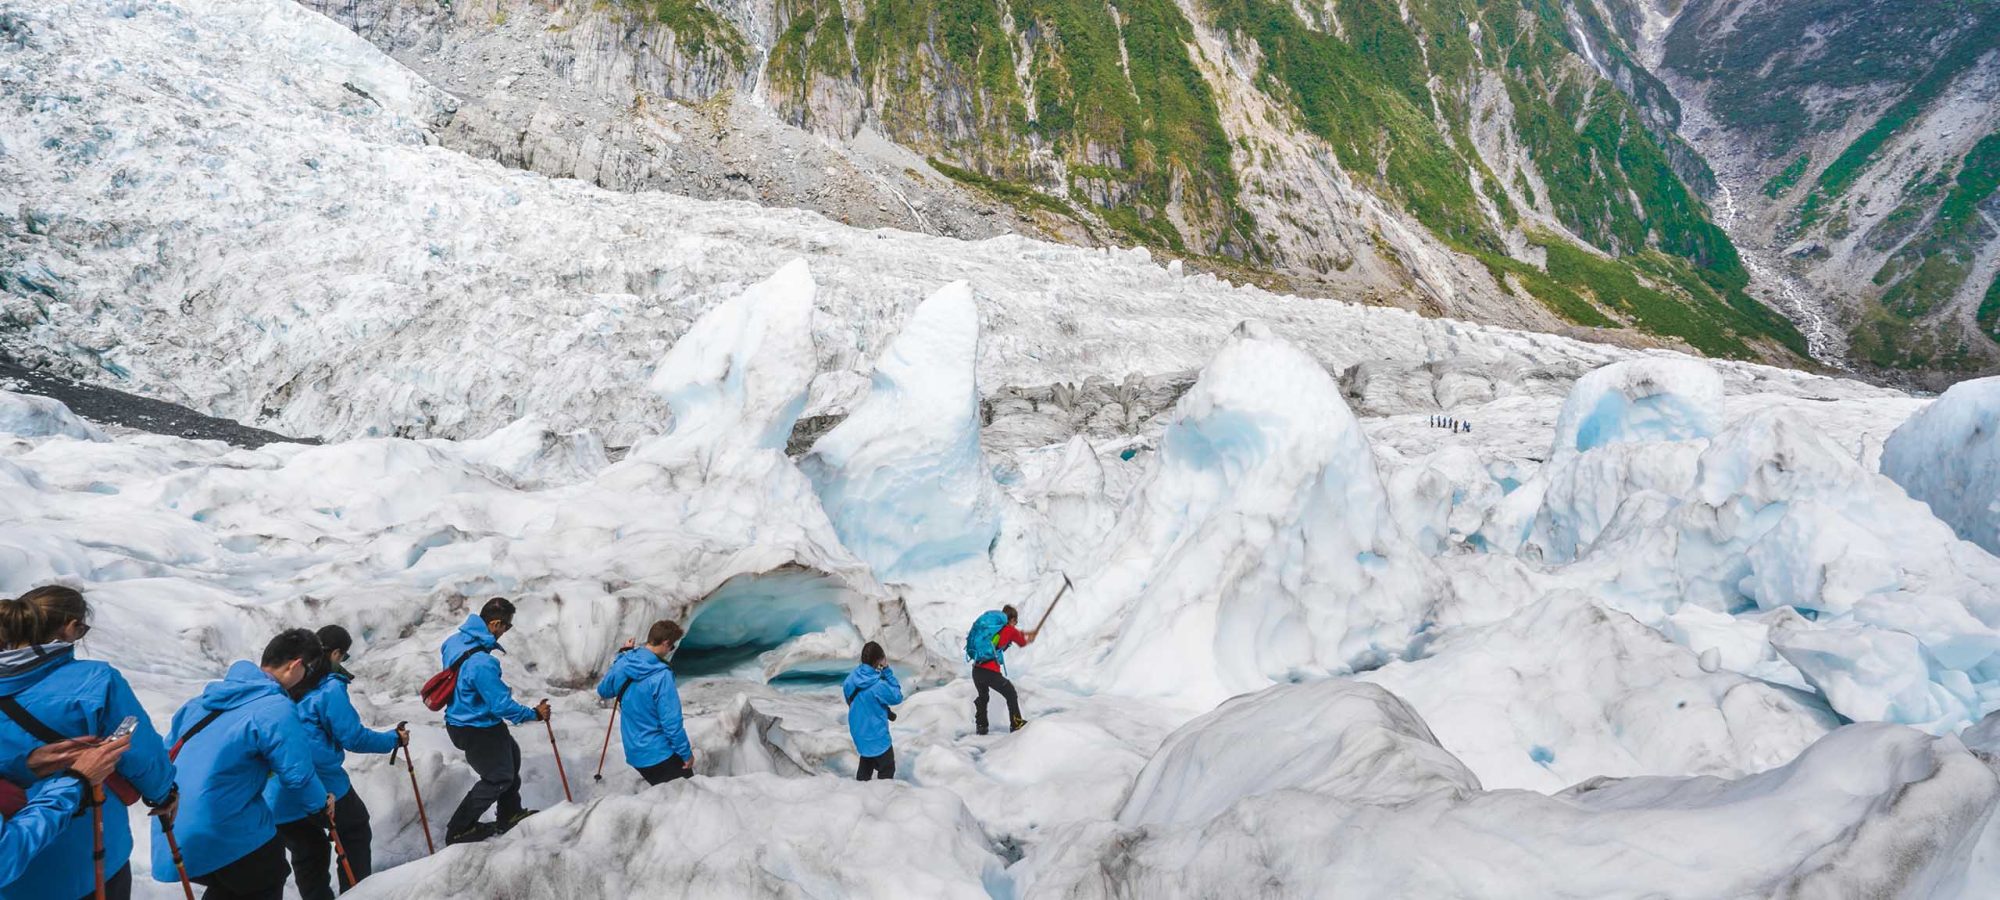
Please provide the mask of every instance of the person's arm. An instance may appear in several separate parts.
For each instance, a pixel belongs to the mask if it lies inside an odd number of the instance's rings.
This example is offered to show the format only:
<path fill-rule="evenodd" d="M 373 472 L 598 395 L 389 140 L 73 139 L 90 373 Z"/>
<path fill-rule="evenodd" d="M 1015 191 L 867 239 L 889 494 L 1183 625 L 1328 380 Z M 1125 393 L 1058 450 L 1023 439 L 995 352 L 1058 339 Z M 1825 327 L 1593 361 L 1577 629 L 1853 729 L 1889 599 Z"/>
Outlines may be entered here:
<path fill-rule="evenodd" d="M 501 677 L 499 663 L 490 654 L 477 654 L 461 668 L 462 675 L 469 677 L 474 690 L 485 702 L 488 708 L 503 719 L 514 724 L 521 724 L 538 718 L 535 710 L 517 702 Z"/>
<path fill-rule="evenodd" d="M 681 703 L 673 674 L 669 671 L 662 676 L 662 683 L 658 690 L 657 706 L 659 719 L 673 752 L 683 760 L 691 764 L 693 760 L 691 744 L 685 730 Z"/>
<path fill-rule="evenodd" d="M 904 695 L 899 683 L 891 668 L 885 667 L 881 670 L 882 678 L 873 689 L 877 698 L 886 705 L 891 706 L 902 703 L 904 699 Z"/>
<path fill-rule="evenodd" d="M 612 699 L 617 695 L 619 687 L 624 680 L 618 673 L 615 665 L 607 670 L 596 686 L 596 693 L 603 699 Z"/>
<path fill-rule="evenodd" d="M 322 711 L 338 748 L 363 753 L 390 753 L 400 745 L 399 735 L 393 730 L 376 731 L 364 726 L 353 706 L 346 684 L 336 683 L 327 691 L 323 701 Z"/>
<path fill-rule="evenodd" d="M 257 731 L 264 745 L 261 750 L 283 790 L 296 799 L 298 808 L 316 812 L 325 806 L 327 794 L 312 763 L 310 747 L 303 726 L 287 707 L 278 714 L 265 716 L 257 725 Z"/>
<path fill-rule="evenodd" d="M 66 772 L 36 781 L 28 790 L 26 803 L 22 809 L 0 822 L 0 884 L 11 883 L 24 873 L 30 861 L 49 847 L 68 825 L 83 802 L 85 782 L 75 774 Z"/>
<path fill-rule="evenodd" d="M 119 761 L 116 772 L 139 791 L 148 806 L 157 806 L 166 801 L 174 790 L 175 767 L 168 758 L 166 745 L 154 728 L 149 716 L 124 678 L 115 669 L 110 672 L 106 710 L 106 719 L 113 729 L 128 715 L 137 718 L 136 727 L 130 735 L 129 749 Z"/>

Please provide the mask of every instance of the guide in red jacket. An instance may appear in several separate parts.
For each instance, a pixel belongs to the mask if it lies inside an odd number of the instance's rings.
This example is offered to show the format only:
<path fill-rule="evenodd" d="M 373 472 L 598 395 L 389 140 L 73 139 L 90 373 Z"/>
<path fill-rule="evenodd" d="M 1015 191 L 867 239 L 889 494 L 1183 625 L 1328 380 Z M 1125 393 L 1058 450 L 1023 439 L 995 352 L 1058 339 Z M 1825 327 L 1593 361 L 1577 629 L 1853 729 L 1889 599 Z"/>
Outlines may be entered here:
<path fill-rule="evenodd" d="M 1017 693 L 1012 683 L 1003 673 L 1001 654 L 1010 646 L 1026 646 L 1032 643 L 1036 636 L 1035 632 L 1023 632 L 1018 629 L 1018 611 L 1012 604 L 1002 608 L 1007 624 L 1000 629 L 994 639 L 995 653 L 989 658 L 976 660 L 972 674 L 976 690 L 975 709 L 976 732 L 982 736 L 988 733 L 987 706 L 990 692 L 997 692 L 1005 699 L 1010 717 L 1010 730 L 1017 731 L 1027 723 L 1020 713 Z"/>

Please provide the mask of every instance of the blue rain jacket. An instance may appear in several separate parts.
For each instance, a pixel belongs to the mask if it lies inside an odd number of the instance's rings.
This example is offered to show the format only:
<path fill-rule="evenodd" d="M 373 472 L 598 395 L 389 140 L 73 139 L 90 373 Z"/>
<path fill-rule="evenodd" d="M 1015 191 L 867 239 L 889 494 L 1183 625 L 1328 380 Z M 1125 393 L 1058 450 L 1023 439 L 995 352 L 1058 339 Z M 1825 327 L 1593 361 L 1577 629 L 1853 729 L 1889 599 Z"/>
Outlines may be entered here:
<path fill-rule="evenodd" d="M 467 650 L 481 645 L 495 652 L 473 653 L 460 667 L 456 687 L 445 712 L 446 724 L 464 727 L 491 727 L 507 722 L 518 724 L 535 720 L 534 710 L 515 701 L 501 677 L 500 664 L 494 653 L 500 650 L 498 641 L 476 613 L 469 616 L 464 624 L 442 644 L 440 668 L 449 665 Z"/>
<path fill-rule="evenodd" d="M 275 776 L 289 803 L 315 810 L 324 806 L 326 793 L 314 770 L 310 744 L 285 691 L 253 662 L 236 661 L 223 680 L 209 683 L 200 695 L 182 706 L 173 717 L 168 738 L 170 744 L 215 709 L 225 712 L 183 745 L 175 765 L 181 797 L 174 828 L 189 876 L 204 876 L 246 855 L 276 836 L 275 819 L 263 796 L 266 780 Z M 158 818 L 153 818 L 151 854 L 155 881 L 172 882 L 179 880 Z"/>
<path fill-rule="evenodd" d="M 692 759 L 691 746 L 684 727 L 681 703 L 672 669 L 651 651 L 642 648 L 621 653 L 597 685 L 599 697 L 611 698 L 623 692 L 620 702 L 620 731 L 626 761 L 634 768 L 646 768 L 678 755 L 684 762 Z"/>
<path fill-rule="evenodd" d="M 29 669 L 0 679 L 0 695 L 10 695 L 33 716 L 57 733 L 70 737 L 109 736 L 127 715 L 138 719 L 127 750 L 116 769 L 148 802 L 162 802 L 171 791 L 175 772 L 150 718 L 121 674 L 106 662 L 75 659 L 73 649 L 65 646 Z M 38 900 L 84 896 L 94 891 L 92 828 L 86 815 L 80 827 L 66 829 L 12 881 L 0 889 L 0 900 Z M 43 743 L 0 714 L 0 775 L 22 786 L 37 782 L 25 763 L 27 754 Z M 105 867 L 108 876 L 127 864 L 132 848 L 130 814 L 106 788 L 107 805 L 104 811 Z"/>
<path fill-rule="evenodd" d="M 347 691 L 353 676 L 344 670 L 335 669 L 297 703 L 295 710 L 310 745 L 315 771 L 325 789 L 338 800 L 351 791 L 351 780 L 343 768 L 347 751 L 365 753 L 389 753 L 399 745 L 394 730 L 379 731 L 368 729 L 362 724 Z M 264 798 L 278 823 L 295 821 L 317 810 L 322 803 L 301 809 L 276 779 L 266 783 Z"/>
<path fill-rule="evenodd" d="M 879 670 L 867 665 L 858 665 L 843 682 L 843 694 L 849 704 L 848 725 L 858 754 L 864 757 L 878 756 L 892 749 L 888 718 L 889 707 L 901 703 L 905 697 L 892 669 L 886 668 Z"/>
<path fill-rule="evenodd" d="M 90 836 L 89 820 L 76 815 L 83 801 L 85 784 L 72 775 L 56 775 L 35 783 L 27 790 L 27 803 L 21 810 L 0 822 L 0 890 L 18 890 L 33 863 L 41 861 L 64 835 L 79 831 Z M 91 885 L 84 894 L 94 891 L 94 872 L 86 857 L 85 874 Z M 79 821 L 82 827 L 68 827 Z"/>

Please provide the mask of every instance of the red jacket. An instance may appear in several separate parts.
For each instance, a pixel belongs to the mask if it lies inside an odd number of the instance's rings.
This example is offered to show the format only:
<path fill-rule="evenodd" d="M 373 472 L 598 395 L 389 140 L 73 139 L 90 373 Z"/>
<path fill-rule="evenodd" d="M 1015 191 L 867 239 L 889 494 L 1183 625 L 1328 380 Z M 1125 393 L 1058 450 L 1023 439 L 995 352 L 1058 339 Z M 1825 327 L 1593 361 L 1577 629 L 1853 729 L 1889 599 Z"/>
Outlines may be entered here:
<path fill-rule="evenodd" d="M 997 649 L 1004 650 L 1011 646 L 1026 646 L 1024 634 L 1011 624 L 1002 628 L 996 638 L 995 644 Z M 997 673 L 1003 671 L 998 659 L 983 661 L 977 664 L 977 668 L 983 668 Z"/>

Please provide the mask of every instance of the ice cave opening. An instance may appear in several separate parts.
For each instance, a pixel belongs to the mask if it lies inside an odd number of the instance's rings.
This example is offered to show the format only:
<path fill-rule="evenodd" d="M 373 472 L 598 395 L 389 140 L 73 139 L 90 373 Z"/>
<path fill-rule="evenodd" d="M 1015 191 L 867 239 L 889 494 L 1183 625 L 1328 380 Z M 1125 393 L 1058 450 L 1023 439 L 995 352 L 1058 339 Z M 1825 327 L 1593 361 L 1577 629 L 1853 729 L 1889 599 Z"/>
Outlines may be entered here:
<path fill-rule="evenodd" d="M 732 677 L 759 680 L 782 686 L 807 687 L 837 682 L 856 664 L 862 640 L 846 611 L 854 593 L 844 582 L 826 573 L 789 565 L 769 572 L 732 576 L 698 604 L 671 663 L 681 678 Z"/>

